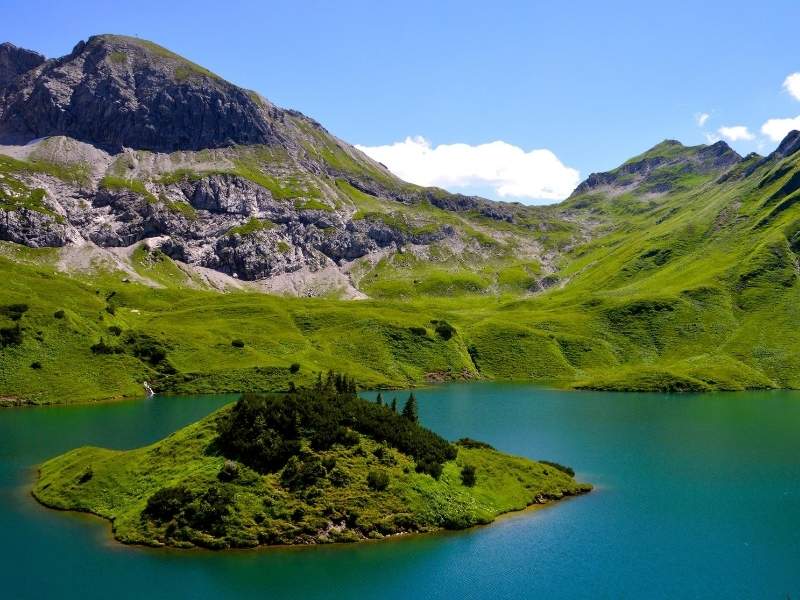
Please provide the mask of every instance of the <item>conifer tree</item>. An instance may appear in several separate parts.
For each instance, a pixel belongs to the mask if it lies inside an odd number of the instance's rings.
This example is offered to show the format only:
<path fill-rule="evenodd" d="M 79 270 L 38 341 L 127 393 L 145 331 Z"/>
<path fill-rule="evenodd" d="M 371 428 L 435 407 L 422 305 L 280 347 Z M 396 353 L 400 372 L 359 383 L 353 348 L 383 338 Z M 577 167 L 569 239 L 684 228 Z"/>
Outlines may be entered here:
<path fill-rule="evenodd" d="M 376 398 L 375 402 L 379 405 L 383 405 L 383 398 L 381 393 L 379 392 Z"/>
<path fill-rule="evenodd" d="M 414 423 L 418 423 L 418 415 L 417 402 L 414 394 L 411 393 L 404 406 L 402 412 L 402 416 L 410 421 Z"/>

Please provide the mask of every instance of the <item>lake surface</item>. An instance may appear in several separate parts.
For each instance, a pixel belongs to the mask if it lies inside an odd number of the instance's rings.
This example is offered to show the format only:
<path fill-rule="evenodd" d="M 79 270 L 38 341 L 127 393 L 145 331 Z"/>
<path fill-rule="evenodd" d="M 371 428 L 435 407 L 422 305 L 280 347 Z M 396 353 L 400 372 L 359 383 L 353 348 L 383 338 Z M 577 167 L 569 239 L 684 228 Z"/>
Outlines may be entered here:
<path fill-rule="evenodd" d="M 0 597 L 7 598 L 435 598 L 800 598 L 800 392 L 760 392 L 694 395 L 628 394 L 553 391 L 519 384 L 448 385 L 417 392 L 422 422 L 448 438 L 467 436 L 490 442 L 501 450 L 534 458 L 551 459 L 575 467 L 580 479 L 597 485 L 592 494 L 502 519 L 493 525 L 466 531 L 368 544 L 216 553 L 204 551 L 183 552 L 126 547 L 110 540 L 109 526 L 98 518 L 46 510 L 34 502 L 28 491 L 38 462 L 84 443 L 125 449 L 149 443 L 205 415 L 233 398 L 221 396 L 163 398 L 88 406 L 0 410 Z"/>

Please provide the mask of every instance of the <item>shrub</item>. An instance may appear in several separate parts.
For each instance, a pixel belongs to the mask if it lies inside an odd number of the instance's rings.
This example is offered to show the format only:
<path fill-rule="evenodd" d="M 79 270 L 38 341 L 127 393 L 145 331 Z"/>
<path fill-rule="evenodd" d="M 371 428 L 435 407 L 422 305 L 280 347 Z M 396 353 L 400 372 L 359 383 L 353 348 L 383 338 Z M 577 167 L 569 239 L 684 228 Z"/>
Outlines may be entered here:
<path fill-rule="evenodd" d="M 427 474 L 438 480 L 443 471 L 443 467 L 441 463 L 426 458 L 418 461 L 415 468 L 416 472 Z"/>
<path fill-rule="evenodd" d="M 89 349 L 95 354 L 119 354 L 124 352 L 124 349 L 121 347 L 107 344 L 103 338 L 101 338 L 100 341 L 92 345 Z"/>
<path fill-rule="evenodd" d="M 451 325 L 445 321 L 441 321 L 431 322 L 435 324 L 435 331 L 442 339 L 446 341 L 452 338 L 456 333 L 456 329 Z"/>
<path fill-rule="evenodd" d="M 383 491 L 388 487 L 389 481 L 389 475 L 384 471 L 374 470 L 370 470 L 367 476 L 367 483 L 370 488 L 376 491 Z"/>
<path fill-rule="evenodd" d="M 0 314 L 2 314 L 13 321 L 17 321 L 21 319 L 24 313 L 26 313 L 29 309 L 29 305 L 22 303 L 16 303 L 0 307 Z"/>
<path fill-rule="evenodd" d="M 221 527 L 223 519 L 230 514 L 230 508 L 234 500 L 233 490 L 226 486 L 218 485 L 212 485 L 200 496 L 191 501 L 184 509 L 182 515 L 190 526 L 203 531 L 215 533 L 221 533 Z"/>
<path fill-rule="evenodd" d="M 460 439 L 456 441 L 456 445 L 466 448 L 475 449 L 484 449 L 495 450 L 494 447 L 487 443 L 472 439 L 472 438 L 465 437 Z"/>
<path fill-rule="evenodd" d="M 0 348 L 8 346 L 17 345 L 21 344 L 22 340 L 22 330 L 18 322 L 13 326 L 0 328 Z"/>
<path fill-rule="evenodd" d="M 235 462 L 227 459 L 224 463 L 217 476 L 218 479 L 223 482 L 228 482 L 236 480 L 239 476 L 240 472 L 239 465 Z"/>
<path fill-rule="evenodd" d="M 121 335 L 122 331 L 121 327 L 120 327 L 116 325 L 112 325 L 108 327 L 108 332 L 117 337 Z"/>
<path fill-rule="evenodd" d="M 292 363 L 289 369 L 292 374 L 299 372 L 301 365 L 298 363 Z"/>
<path fill-rule="evenodd" d="M 232 346 L 238 348 L 242 348 L 246 345 L 245 344 L 241 339 L 233 339 L 231 343 Z"/>
<path fill-rule="evenodd" d="M 413 327 L 409 327 L 409 330 L 412 334 L 420 336 L 425 336 L 427 335 L 427 331 L 424 327 L 420 327 L 412 326 Z"/>
<path fill-rule="evenodd" d="M 58 310 L 53 314 L 54 318 L 59 319 L 63 319 L 65 316 L 65 312 L 63 309 L 59 309 L 61 310 Z"/>
<path fill-rule="evenodd" d="M 540 460 L 539 462 L 546 465 L 550 466 L 572 477 L 575 475 L 575 471 L 570 467 L 562 465 L 556 462 L 544 460 Z"/>
<path fill-rule="evenodd" d="M 476 468 L 471 465 L 464 465 L 461 470 L 460 474 L 463 485 L 467 487 L 473 487 L 476 483 Z"/>
<path fill-rule="evenodd" d="M 338 466 L 329 471 L 329 479 L 332 485 L 336 487 L 343 487 L 347 485 L 351 480 L 348 474 Z"/>
<path fill-rule="evenodd" d="M 160 489 L 148 499 L 146 507 L 143 513 L 146 516 L 157 522 L 166 522 L 172 519 L 180 513 L 194 498 L 190 490 L 184 486 L 174 486 Z"/>
<path fill-rule="evenodd" d="M 90 481 L 93 477 L 93 470 L 91 466 L 87 466 L 84 471 L 78 479 L 78 484 L 82 485 Z"/>
<path fill-rule="evenodd" d="M 33 370 L 38 370 L 42 369 L 42 365 L 41 362 L 37 361 L 35 361 L 31 363 L 30 368 L 35 369 Z"/>
<path fill-rule="evenodd" d="M 313 486 L 321 479 L 326 477 L 327 473 L 318 455 L 312 454 L 305 457 L 291 456 L 288 460 L 281 475 L 281 484 L 288 489 L 295 490 L 307 489 Z"/>

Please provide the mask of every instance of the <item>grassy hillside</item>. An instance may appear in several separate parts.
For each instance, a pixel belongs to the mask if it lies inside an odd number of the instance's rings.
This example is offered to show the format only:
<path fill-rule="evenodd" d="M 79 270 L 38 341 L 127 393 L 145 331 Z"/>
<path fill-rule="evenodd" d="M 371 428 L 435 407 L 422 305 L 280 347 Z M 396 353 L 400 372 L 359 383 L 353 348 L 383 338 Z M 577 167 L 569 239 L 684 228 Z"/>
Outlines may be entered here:
<path fill-rule="evenodd" d="M 87 447 L 74 450 L 43 464 L 33 493 L 41 503 L 55 508 L 90 512 L 111 520 L 116 539 L 128 543 L 219 548 L 294 543 L 321 543 L 377 539 L 393 534 L 472 526 L 489 522 L 502 513 L 588 491 L 592 486 L 576 483 L 566 468 L 509 456 L 477 442 L 466 441 L 454 446 L 389 409 L 342 393 L 318 396 L 303 393 L 292 406 L 293 396 L 263 399 L 248 397 L 150 446 L 126 452 Z M 298 421 L 302 429 L 292 430 Z"/>
<path fill-rule="evenodd" d="M 605 177 L 597 187 L 583 186 L 563 204 L 517 213 L 514 224 L 495 221 L 484 227 L 485 217 L 372 197 L 341 181 L 336 188 L 368 218 L 390 218 L 424 228 L 424 220 L 459 226 L 472 243 L 461 248 L 430 246 L 355 261 L 351 279 L 370 299 L 356 302 L 327 298 L 287 298 L 246 291 L 217 292 L 165 256 L 135 251 L 130 266 L 142 281 L 112 266 L 60 271 L 63 255 L 52 249 L 33 250 L 12 244 L 1 245 L 0 272 L 5 283 L 0 292 L 0 395 L 8 402 L 70 402 L 140 394 L 145 380 L 164 392 L 285 390 L 293 364 L 300 382 L 335 367 L 354 375 L 362 386 L 407 386 L 430 380 L 480 377 L 526 379 L 567 386 L 639 390 L 686 390 L 800 387 L 800 288 L 797 269 L 800 252 L 800 155 L 746 158 L 731 167 L 717 168 L 708 147 L 685 148 L 674 142 L 660 145 Z M 533 244 L 544 263 L 524 256 L 523 244 Z M 20 313 L 8 308 L 23 303 L 29 310 Z"/>

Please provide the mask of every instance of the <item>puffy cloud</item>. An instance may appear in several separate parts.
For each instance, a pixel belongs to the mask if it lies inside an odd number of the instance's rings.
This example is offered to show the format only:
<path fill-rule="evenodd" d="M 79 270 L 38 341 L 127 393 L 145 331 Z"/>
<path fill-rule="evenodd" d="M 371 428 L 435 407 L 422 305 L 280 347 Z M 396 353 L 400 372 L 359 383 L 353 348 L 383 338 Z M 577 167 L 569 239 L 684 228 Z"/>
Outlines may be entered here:
<path fill-rule="evenodd" d="M 786 77 L 783 86 L 794 99 L 800 100 L 800 72 L 795 72 Z"/>
<path fill-rule="evenodd" d="M 761 132 L 775 142 L 780 142 L 791 130 L 800 130 L 800 115 L 793 118 L 778 118 L 770 119 L 763 124 L 761 128 Z"/>
<path fill-rule="evenodd" d="M 704 113 L 698 113 L 695 115 L 695 119 L 698 126 L 703 127 L 710 117 L 710 114 L 706 113 L 702 112 Z"/>
<path fill-rule="evenodd" d="M 756 137 L 751 133 L 746 126 L 738 125 L 736 126 L 726 126 L 720 127 L 717 131 L 720 136 L 731 141 L 752 140 Z"/>
<path fill-rule="evenodd" d="M 526 200 L 559 200 L 568 196 L 579 183 L 579 172 L 575 169 L 565 166 L 552 151 L 545 149 L 536 149 L 526 152 L 522 148 L 500 141 L 476 145 L 460 143 L 439 145 L 434 147 L 424 137 L 407 137 L 404 141 L 382 146 L 356 146 L 374 159 L 384 164 L 394 173 L 403 179 L 419 185 L 449 188 L 492 188 L 499 197 Z"/>

